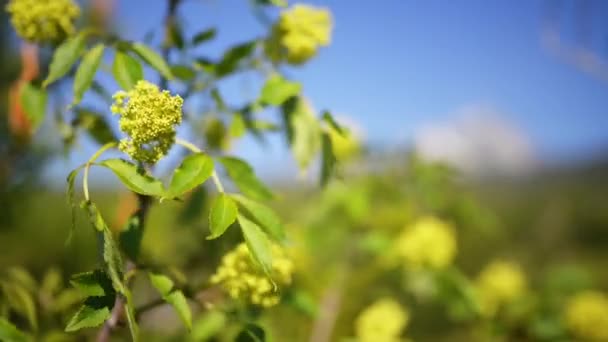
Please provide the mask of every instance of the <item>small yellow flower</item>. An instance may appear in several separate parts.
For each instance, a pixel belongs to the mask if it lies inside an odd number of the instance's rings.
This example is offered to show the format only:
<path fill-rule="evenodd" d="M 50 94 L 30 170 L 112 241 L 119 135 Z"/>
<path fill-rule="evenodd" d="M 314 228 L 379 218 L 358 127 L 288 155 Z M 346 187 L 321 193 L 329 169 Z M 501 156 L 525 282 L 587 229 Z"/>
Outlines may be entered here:
<path fill-rule="evenodd" d="M 455 235 L 452 226 L 434 217 L 425 217 L 418 220 L 411 226 L 406 228 L 398 238 L 396 244 L 397 252 L 406 266 L 410 268 L 425 268 L 441 269 L 450 265 L 456 256 L 457 248 L 457 244 Z"/>
<path fill-rule="evenodd" d="M 232 298 L 246 301 L 252 304 L 264 307 L 270 307 L 279 303 L 280 299 L 280 294 L 272 282 L 274 281 L 277 287 L 281 287 L 288 286 L 292 281 L 292 275 L 294 266 L 292 261 L 286 255 L 284 250 L 280 246 L 276 245 L 272 245 L 272 256 L 273 258 L 271 274 L 272 280 L 267 276 L 253 260 L 245 243 L 241 243 L 233 250 L 224 256 L 221 263 L 216 272 L 211 278 L 211 283 L 220 285 Z"/>
<path fill-rule="evenodd" d="M 157 86 L 147 81 L 137 81 L 134 88 L 127 92 L 119 91 L 113 96 L 114 100 L 111 111 L 121 116 L 119 123 L 120 129 L 127 134 L 127 138 L 121 140 L 119 147 L 122 151 L 130 155 L 134 160 L 152 164 L 158 161 L 166 154 L 173 144 L 175 139 L 175 126 L 181 123 L 182 117 L 182 108 L 183 100 L 179 95 L 173 96 L 166 90 L 161 91 Z"/>
<path fill-rule="evenodd" d="M 564 318 L 567 326 L 574 336 L 581 340 L 588 341 L 608 341 L 608 296 L 602 293 L 595 291 L 584 291 L 571 298 L 566 306 Z"/>
<path fill-rule="evenodd" d="M 332 22 L 331 13 L 325 9 L 316 8 L 312 6 L 297 4 L 282 13 L 278 21 L 273 30 L 267 49 L 272 58 L 276 60 L 281 60 L 284 56 L 288 62 L 292 64 L 302 64 L 314 56 L 320 47 L 329 45 L 330 41 L 332 26 Z"/>
<path fill-rule="evenodd" d="M 357 340 L 361 342 L 374 342 L 378 341 L 387 342 L 400 341 L 400 335 L 407 325 L 409 321 L 409 313 L 406 309 L 402 308 L 400 304 L 394 300 L 389 298 L 384 298 L 375 302 L 360 313 L 355 322 L 355 332 Z"/>
<path fill-rule="evenodd" d="M 71 0 L 10 0 L 6 7 L 7 12 L 11 14 L 11 22 L 19 36 L 28 41 L 44 43 L 47 42 L 58 42 L 75 33 L 74 21 L 80 14 L 80 8 Z"/>
<path fill-rule="evenodd" d="M 476 282 L 482 313 L 487 316 L 493 316 L 503 305 L 508 304 L 521 297 L 526 292 L 526 277 L 520 266 L 516 263 L 504 261 L 494 261 L 486 266 L 479 275 Z"/>

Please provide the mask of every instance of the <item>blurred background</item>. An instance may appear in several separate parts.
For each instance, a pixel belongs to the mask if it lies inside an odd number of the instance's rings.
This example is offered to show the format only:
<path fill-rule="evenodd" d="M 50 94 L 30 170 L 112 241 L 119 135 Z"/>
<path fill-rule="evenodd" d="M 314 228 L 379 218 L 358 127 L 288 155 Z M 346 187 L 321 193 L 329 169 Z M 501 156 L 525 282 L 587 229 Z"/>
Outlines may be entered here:
<path fill-rule="evenodd" d="M 288 68 L 287 75 L 303 84 L 304 92 L 316 110 L 328 108 L 353 131 L 361 147 L 356 157 L 345 159 L 340 179 L 323 191 L 317 186 L 317 172 L 300 172 L 281 134 L 270 134 L 263 143 L 251 135 L 232 143 L 229 152 L 246 158 L 280 196 L 275 206 L 296 240 L 308 241 L 307 267 L 330 265 L 320 273 L 309 272 L 299 280 L 312 307 L 322 307 L 328 291 L 337 287 L 343 301 L 335 316 L 334 338 L 353 335 L 353 318 L 372 298 L 389 292 L 393 279 L 380 277 L 378 291 L 365 291 L 372 271 L 351 271 L 364 255 L 377 255 L 392 234 L 425 213 L 449 220 L 458 230 L 458 265 L 464 274 L 473 278 L 488 261 L 503 257 L 521 264 L 531 288 L 548 296 L 587 289 L 608 290 L 608 2 L 596 0 L 505 1 L 307 1 L 312 5 L 324 6 L 332 11 L 334 26 L 331 45 L 305 66 Z M 99 147 L 95 139 L 83 134 L 70 141 L 50 115 L 33 137 L 27 138 L 11 90 L 16 81 L 32 72 L 32 57 L 48 64 L 49 52 L 31 53 L 14 33 L 3 10 L 0 21 L 0 268 L 23 267 L 39 279 L 52 267 L 64 276 L 91 268 L 96 262 L 95 239 L 83 217 L 79 214 L 74 242 L 65 246 L 71 220 L 65 193 L 66 175 Z M 144 243 L 145 254 L 152 260 L 173 265 L 195 280 L 208 277 L 224 252 L 238 240 L 236 235 L 221 241 L 206 242 L 206 191 L 200 190 L 185 205 L 172 203 L 153 207 Z M 186 36 L 217 26 L 217 37 L 195 50 L 212 59 L 221 56 L 227 47 L 265 33 L 274 14 L 261 13 L 243 0 L 184 0 L 177 13 Z M 160 44 L 167 1 L 155 0 L 80 1 L 92 16 L 98 15 L 125 38 Z M 117 230 L 133 210 L 134 202 L 109 172 L 96 170 L 92 192 L 104 214 Z M 406 334 L 416 340 L 467 340 L 461 325 L 450 323 L 432 307 L 422 310 Z M 277 341 L 306 340 L 315 326 L 314 316 L 303 315 L 307 307 L 299 300 L 295 314 L 285 308 L 272 309 L 267 320 L 286 318 L 272 330 Z M 220 89 L 226 101 L 238 105 L 256 96 L 264 79 L 251 72 L 227 79 Z M 562 328 L 550 325 L 555 316 L 538 314 L 522 336 L 516 328 L 509 339 L 558 340 Z M 113 132 L 119 132 L 106 104 L 93 94 L 86 94 L 83 104 L 105 114 Z M 110 76 L 101 74 L 98 81 L 112 92 L 117 89 Z M 177 162 L 173 153 L 159 165 L 159 175 Z M 276 122 L 276 112 L 265 111 L 260 116 Z M 349 255 L 355 241 L 362 254 Z"/>

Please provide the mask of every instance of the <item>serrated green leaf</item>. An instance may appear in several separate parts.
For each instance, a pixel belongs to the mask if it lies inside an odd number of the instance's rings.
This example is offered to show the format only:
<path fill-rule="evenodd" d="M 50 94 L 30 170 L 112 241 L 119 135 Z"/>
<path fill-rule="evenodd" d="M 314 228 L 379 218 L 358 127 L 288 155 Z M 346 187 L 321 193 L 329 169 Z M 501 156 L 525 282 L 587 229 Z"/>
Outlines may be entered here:
<path fill-rule="evenodd" d="M 237 219 L 241 228 L 245 240 L 249 250 L 253 258 L 261 267 L 266 274 L 270 274 L 272 263 L 271 245 L 266 235 L 257 224 L 241 215 L 237 215 Z"/>
<path fill-rule="evenodd" d="M 67 325 L 65 329 L 66 332 L 71 332 L 86 328 L 96 327 L 104 323 L 111 315 L 111 306 L 106 298 L 92 297 L 87 299 L 80 309 L 76 312 Z"/>
<path fill-rule="evenodd" d="M 167 191 L 167 197 L 177 197 L 204 183 L 212 174 L 214 167 L 212 158 L 203 153 L 197 153 L 186 156 L 180 166 L 174 170 L 173 176 Z"/>
<path fill-rule="evenodd" d="M 105 222 L 98 209 L 95 204 L 91 202 L 83 201 L 81 207 L 86 210 L 90 221 L 94 228 L 99 232 L 103 232 L 107 227 Z"/>
<path fill-rule="evenodd" d="M 197 45 L 212 39 L 215 38 L 217 32 L 215 28 L 213 28 L 197 33 L 192 39 L 192 45 Z"/>
<path fill-rule="evenodd" d="M 39 88 L 29 83 L 26 83 L 21 90 L 20 102 L 34 132 L 38 129 L 44 120 L 46 111 L 47 93 L 44 89 Z"/>
<path fill-rule="evenodd" d="M 112 72 L 115 79 L 122 89 L 129 90 L 134 87 L 136 83 L 144 78 L 143 68 L 139 61 L 132 57 L 128 53 L 118 50 L 117 49 L 112 68 Z"/>
<path fill-rule="evenodd" d="M 209 227 L 212 234 L 206 238 L 209 239 L 214 239 L 222 235 L 231 224 L 235 222 L 238 211 L 236 205 L 232 199 L 224 193 L 220 193 L 213 202 L 211 206 L 209 218 Z"/>
<path fill-rule="evenodd" d="M 248 216 L 258 223 L 266 233 L 275 240 L 280 242 L 285 240 L 285 233 L 283 225 L 281 223 L 280 219 L 272 209 L 262 204 L 247 198 L 241 195 L 235 194 L 230 196 L 237 201 L 245 210 L 245 212 L 241 214 Z"/>
<path fill-rule="evenodd" d="M 142 43 L 133 43 L 131 46 L 132 50 L 139 56 L 148 64 L 153 68 L 157 70 L 162 76 L 168 79 L 174 79 L 169 66 L 163 58 L 157 53 Z"/>
<path fill-rule="evenodd" d="M 215 68 L 215 73 L 216 77 L 220 78 L 230 74 L 234 72 L 245 58 L 251 55 L 254 50 L 256 43 L 255 41 L 244 43 L 234 46 L 225 52 L 221 59 L 218 63 Z"/>
<path fill-rule="evenodd" d="M 335 167 L 336 163 L 336 158 L 333 151 L 332 142 L 331 138 L 327 132 L 323 132 L 322 137 L 322 150 L 321 165 L 321 173 L 320 182 L 321 186 L 326 186 L 334 172 Z"/>
<path fill-rule="evenodd" d="M 79 104 L 85 92 L 90 88 L 96 72 L 99 66 L 105 48 L 104 44 L 100 43 L 87 52 L 84 56 L 76 72 L 74 80 L 74 99 L 72 104 Z"/>
<path fill-rule="evenodd" d="M 237 336 L 234 342 L 266 342 L 266 334 L 263 328 L 258 325 L 249 323 L 245 325 L 245 326 Z"/>
<path fill-rule="evenodd" d="M 106 274 L 106 273 L 100 270 L 96 270 L 87 272 L 76 274 L 71 277 L 70 282 L 74 288 L 75 288 L 83 294 L 90 297 L 93 296 L 101 297 L 106 296 L 111 296 L 115 295 L 111 280 Z"/>
<path fill-rule="evenodd" d="M 78 126 L 84 128 L 91 137 L 100 145 L 104 145 L 117 139 L 109 125 L 103 117 L 103 115 L 92 110 L 82 108 L 78 108 L 75 110 L 76 118 L 76 122 Z"/>
<path fill-rule="evenodd" d="M 104 246 L 103 257 L 106 264 L 107 272 L 112 282 L 114 289 L 118 292 L 124 294 L 126 288 L 123 282 L 124 266 L 120 252 L 109 228 L 106 226 L 103 232 L 104 242 Z"/>
<path fill-rule="evenodd" d="M 46 87 L 62 77 L 69 72 L 71 68 L 76 62 L 81 55 L 85 48 L 85 44 L 86 32 L 84 31 L 74 37 L 68 39 L 57 48 L 54 53 L 49 68 L 49 73 L 43 83 L 43 87 Z"/>
<path fill-rule="evenodd" d="M 139 328 L 136 320 L 135 311 L 135 307 L 133 301 L 132 295 L 129 289 L 125 288 L 124 296 L 126 301 L 125 306 L 125 311 L 130 332 L 133 342 L 139 341 Z"/>
<path fill-rule="evenodd" d="M 141 247 L 141 243 L 143 236 L 143 229 L 142 229 L 138 213 L 135 213 L 130 217 L 122 231 L 120 233 L 119 239 L 122 249 L 129 258 L 134 261 L 137 261 Z"/>
<path fill-rule="evenodd" d="M 1 285 L 2 289 L 8 304 L 14 311 L 18 313 L 26 319 L 33 330 L 38 330 L 38 322 L 36 306 L 33 298 L 33 294 L 28 291 L 24 286 L 14 283 L 3 282 Z"/>
<path fill-rule="evenodd" d="M 226 314 L 220 311 L 216 310 L 212 310 L 200 316 L 193 324 L 193 328 L 191 334 L 193 341 L 201 342 L 202 341 L 207 341 L 214 336 L 220 332 L 226 326 L 227 320 Z"/>
<path fill-rule="evenodd" d="M 10 322 L 4 318 L 0 316 L 0 341 L 15 342 L 23 342 L 32 341 L 33 339 L 18 329 Z"/>
<path fill-rule="evenodd" d="M 234 157 L 222 157 L 218 159 L 223 165 L 232 180 L 242 193 L 249 197 L 259 200 L 267 200 L 273 197 L 271 192 L 255 174 L 253 168 L 244 161 Z"/>
<path fill-rule="evenodd" d="M 172 74 L 177 78 L 183 81 L 190 81 L 194 79 L 196 75 L 195 71 L 191 68 L 185 65 L 172 65 L 171 68 Z"/>
<path fill-rule="evenodd" d="M 162 184 L 160 181 L 149 175 L 140 173 L 136 165 L 122 159 L 107 159 L 98 164 L 111 169 L 124 185 L 132 191 L 140 194 L 152 196 L 162 196 L 164 193 L 164 189 Z"/>
<path fill-rule="evenodd" d="M 161 274 L 149 272 L 148 275 L 152 284 L 161 295 L 161 297 L 175 309 L 186 327 L 190 330 L 192 329 L 192 315 L 186 299 L 182 291 L 174 288 L 174 282 L 168 277 Z"/>
<path fill-rule="evenodd" d="M 261 91 L 260 100 L 261 103 L 275 106 L 281 106 L 285 101 L 294 96 L 298 95 L 301 91 L 301 84 L 287 80 L 279 74 L 275 74 L 268 78 Z"/>
<path fill-rule="evenodd" d="M 70 207 L 71 211 L 71 225 L 68 237 L 66 240 L 66 244 L 69 244 L 71 241 L 76 228 L 76 206 L 74 190 L 74 183 L 77 176 L 80 171 L 86 165 L 81 165 L 69 173 L 67 179 L 68 186 L 67 187 L 67 193 L 68 203 Z"/>

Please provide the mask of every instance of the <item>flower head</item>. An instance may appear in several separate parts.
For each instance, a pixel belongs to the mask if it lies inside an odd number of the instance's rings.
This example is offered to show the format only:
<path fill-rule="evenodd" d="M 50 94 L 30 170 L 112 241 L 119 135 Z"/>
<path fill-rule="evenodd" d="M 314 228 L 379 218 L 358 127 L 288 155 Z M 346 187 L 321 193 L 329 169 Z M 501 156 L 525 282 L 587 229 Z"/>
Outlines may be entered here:
<path fill-rule="evenodd" d="M 396 242 L 397 252 L 407 267 L 414 268 L 428 268 L 439 269 L 444 268 L 450 265 L 456 255 L 457 249 L 457 245 L 455 235 L 452 227 L 448 224 L 434 217 L 425 217 L 418 220 L 411 226 L 406 228 L 401 234 Z"/>
<path fill-rule="evenodd" d="M 119 91 L 113 96 L 114 102 L 111 109 L 113 113 L 121 115 L 119 122 L 120 128 L 128 136 L 121 141 L 119 147 L 122 151 L 128 154 L 135 160 L 146 163 L 155 163 L 163 157 L 174 143 L 175 135 L 175 126 L 181 123 L 182 117 L 182 108 L 183 100 L 179 95 L 173 96 L 166 90 L 161 91 L 157 86 L 147 81 L 137 81 L 134 88 L 127 92 Z"/>
<path fill-rule="evenodd" d="M 588 341 L 608 341 L 608 296 L 602 293 L 595 291 L 585 291 L 576 295 L 570 299 L 566 307 L 564 318 L 567 326 L 574 336 L 581 340 Z"/>
<path fill-rule="evenodd" d="M 245 243 L 241 243 L 233 250 L 224 256 L 221 263 L 216 272 L 211 278 L 211 283 L 220 285 L 232 298 L 244 300 L 252 304 L 267 307 L 273 306 L 279 303 L 280 299 L 280 294 L 273 284 L 273 280 L 277 287 L 288 286 L 292 281 L 292 275 L 294 266 L 292 261 L 286 256 L 285 252 L 279 245 L 272 245 L 272 255 L 273 259 L 271 273 L 270 271 L 271 280 L 252 259 L 248 248 Z"/>
<path fill-rule="evenodd" d="M 394 341 L 396 342 L 400 340 L 399 336 L 408 323 L 409 319 L 409 312 L 403 308 L 399 303 L 392 299 L 388 298 L 384 298 L 375 302 L 360 313 L 355 322 L 355 331 L 357 340 L 362 342 L 383 341 L 390 342 Z"/>
<path fill-rule="evenodd" d="M 519 265 L 515 263 L 506 261 L 494 261 L 486 266 L 479 275 L 476 282 L 478 292 L 482 311 L 486 316 L 493 316 L 498 310 L 502 306 L 510 303 L 524 294 L 526 290 L 526 278 L 524 273 Z"/>
<path fill-rule="evenodd" d="M 75 30 L 73 22 L 80 14 L 80 8 L 71 0 L 10 0 L 6 7 L 7 12 L 11 14 L 11 22 L 19 36 L 28 41 L 33 42 L 58 42 L 73 34 Z"/>
<path fill-rule="evenodd" d="M 279 60 L 283 58 L 283 53 L 288 62 L 294 64 L 301 64 L 313 57 L 316 53 L 319 47 L 329 45 L 332 26 L 332 21 L 330 12 L 325 9 L 321 9 L 310 6 L 297 4 L 290 9 L 282 12 L 279 20 L 273 29 L 273 33 L 268 47 L 275 60 Z"/>

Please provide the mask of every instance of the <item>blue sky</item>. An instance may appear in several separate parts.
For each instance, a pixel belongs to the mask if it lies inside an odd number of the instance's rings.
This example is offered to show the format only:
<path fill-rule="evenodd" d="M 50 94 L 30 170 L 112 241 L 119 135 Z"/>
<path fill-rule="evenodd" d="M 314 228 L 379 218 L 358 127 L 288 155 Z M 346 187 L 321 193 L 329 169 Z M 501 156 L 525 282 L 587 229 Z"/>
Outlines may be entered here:
<path fill-rule="evenodd" d="M 306 94 L 318 109 L 327 108 L 338 114 L 351 117 L 363 130 L 369 142 L 386 146 L 410 142 L 421 127 L 450 121 L 465 108 L 475 106 L 491 108 L 509 123 L 519 128 L 530 141 L 536 154 L 543 160 L 559 160 L 580 159 L 608 149 L 608 82 L 583 71 L 559 58 L 540 42 L 548 4 L 562 4 L 558 19 L 560 33 L 566 41 L 575 41 L 577 33 L 575 1 L 416 1 L 400 0 L 358 1 L 336 0 L 307 2 L 331 8 L 335 24 L 332 44 L 304 67 L 289 69 L 289 75 L 303 83 Z M 245 0 L 185 0 L 178 12 L 189 34 L 214 26 L 218 27 L 217 39 L 201 48 L 201 52 L 211 56 L 219 56 L 231 44 L 248 40 L 265 32 L 264 26 L 255 18 Z M 140 39 L 151 29 L 160 30 L 166 2 L 161 0 L 117 1 L 117 22 L 128 39 Z M 597 0 L 588 2 L 591 6 L 590 15 L 584 21 L 593 37 L 589 40 L 594 51 L 607 57 L 608 20 L 600 14 L 608 12 L 608 3 Z M 288 155 L 279 148 L 270 148 L 274 153 L 260 152 L 246 141 L 239 145 L 237 152 L 251 155 L 255 164 L 268 171 L 263 165 L 280 161 Z M 245 80 L 226 88 L 227 96 L 236 101 L 255 95 Z"/>

